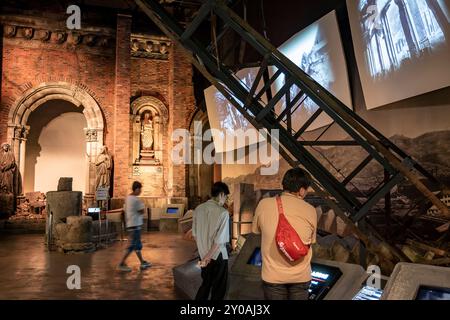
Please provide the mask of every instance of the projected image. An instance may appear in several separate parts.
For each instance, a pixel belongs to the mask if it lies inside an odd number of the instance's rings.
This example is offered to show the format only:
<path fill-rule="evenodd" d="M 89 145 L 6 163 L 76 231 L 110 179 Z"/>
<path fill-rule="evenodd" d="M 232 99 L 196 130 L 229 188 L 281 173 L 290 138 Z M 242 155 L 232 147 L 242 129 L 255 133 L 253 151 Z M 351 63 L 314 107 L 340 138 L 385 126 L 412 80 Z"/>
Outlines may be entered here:
<path fill-rule="evenodd" d="M 213 134 L 213 138 L 216 152 L 226 152 L 245 147 L 247 145 L 252 145 L 265 140 L 263 136 L 259 135 L 257 131 L 252 132 L 245 141 L 236 141 L 236 145 L 230 146 L 226 144 L 226 140 L 234 139 L 237 130 L 241 130 L 245 131 L 250 130 L 252 131 L 256 129 L 235 106 L 225 98 L 225 96 L 214 86 L 209 86 L 204 92 L 208 115 L 209 120 L 212 128 L 216 130 Z M 259 68 L 246 68 L 237 72 L 236 75 L 243 85 L 250 90 L 256 78 Z M 257 87 L 256 91 L 259 92 L 263 87 L 263 81 L 261 80 Z M 243 102 L 236 99 L 240 106 L 244 106 Z M 265 95 L 261 98 L 265 103 Z M 252 116 L 251 112 L 248 114 Z"/>
<path fill-rule="evenodd" d="M 237 129 L 241 129 L 246 130 L 253 127 L 239 111 L 225 98 L 221 92 L 217 90 L 214 94 L 214 98 L 217 109 L 218 116 L 221 129 L 231 134 Z M 250 88 L 254 82 L 258 69 L 245 69 L 238 72 L 237 74 L 242 83 L 248 88 Z M 245 105 L 237 99 L 238 103 L 242 106 Z"/>
<path fill-rule="evenodd" d="M 347 4 L 356 59 L 367 109 L 372 109 L 446 87 L 450 85 L 450 18 L 449 12 L 450 0 L 347 0 Z"/>
<path fill-rule="evenodd" d="M 330 51 L 329 45 L 324 36 L 323 30 L 320 28 L 319 24 L 315 24 L 300 34 L 297 39 L 298 43 L 292 44 L 288 44 L 280 49 L 287 57 L 318 82 L 326 88 L 331 88 L 331 87 L 335 80 L 333 71 L 331 64 L 329 51 Z M 306 98 L 303 102 L 303 107 L 308 113 L 312 114 L 316 111 L 318 107 L 310 98 Z M 291 89 L 290 95 L 293 99 L 300 91 L 299 87 L 293 86 Z M 283 86 L 285 82 L 284 75 L 280 76 Z M 283 110 L 286 105 L 286 99 L 283 102 Z"/>
<path fill-rule="evenodd" d="M 424 54 L 429 54 L 436 50 L 446 43 L 444 32 L 444 27 L 448 22 L 444 13 L 445 7 L 437 1 L 417 0 L 404 0 L 400 1 L 384 0 L 360 0 L 358 8 L 360 13 L 360 19 L 366 50 L 366 57 L 370 73 L 374 77 L 384 77 L 394 70 L 398 69 L 405 63 Z"/>
<path fill-rule="evenodd" d="M 348 81 L 346 65 L 340 37 L 339 30 L 334 11 L 327 15 L 313 24 L 299 32 L 283 44 L 279 49 L 283 54 L 321 85 L 328 90 L 349 107 L 351 107 L 351 99 Z M 318 105 L 309 98 L 300 100 L 294 108 L 292 123 L 294 130 L 300 129 L 305 122 L 319 109 Z M 331 123 L 331 118 L 323 114 L 309 127 L 309 131 L 325 126 Z M 285 83 L 284 75 L 281 75 L 275 83 L 275 91 L 279 91 Z M 290 88 L 290 98 L 291 102 L 301 90 L 296 86 Z M 277 113 L 281 113 L 286 107 L 287 100 L 285 97 L 277 107 Z M 276 70 L 272 70 L 273 75 Z"/>

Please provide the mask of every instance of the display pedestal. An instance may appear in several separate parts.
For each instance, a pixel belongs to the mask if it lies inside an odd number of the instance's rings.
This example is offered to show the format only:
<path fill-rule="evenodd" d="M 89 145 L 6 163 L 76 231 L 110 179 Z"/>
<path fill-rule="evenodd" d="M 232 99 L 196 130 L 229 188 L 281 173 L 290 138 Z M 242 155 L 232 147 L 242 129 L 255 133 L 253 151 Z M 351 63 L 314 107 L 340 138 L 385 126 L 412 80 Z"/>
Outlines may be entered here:
<path fill-rule="evenodd" d="M 0 194 L 0 219 L 5 219 L 13 215 L 14 215 L 15 211 L 14 195 L 12 194 Z"/>

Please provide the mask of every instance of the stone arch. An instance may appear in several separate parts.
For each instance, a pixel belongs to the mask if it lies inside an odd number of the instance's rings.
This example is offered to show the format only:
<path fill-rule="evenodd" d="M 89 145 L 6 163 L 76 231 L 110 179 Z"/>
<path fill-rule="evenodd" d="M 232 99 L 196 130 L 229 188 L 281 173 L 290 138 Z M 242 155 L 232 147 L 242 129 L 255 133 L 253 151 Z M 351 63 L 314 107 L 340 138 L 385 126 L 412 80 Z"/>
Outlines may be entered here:
<path fill-rule="evenodd" d="M 86 139 L 86 152 L 89 163 L 87 175 L 87 184 L 85 194 L 91 194 L 94 192 L 92 183 L 95 179 L 91 166 L 104 142 L 104 136 L 105 120 L 99 104 L 91 94 L 78 84 L 63 82 L 44 82 L 37 86 L 30 88 L 23 93 L 12 105 L 9 112 L 7 138 L 10 142 L 14 152 L 21 173 L 23 174 L 25 162 L 25 150 L 27 135 L 29 128 L 27 124 L 30 114 L 40 106 L 51 100 L 64 100 L 69 102 L 78 107 L 82 107 L 87 124 L 85 129 Z"/>
<path fill-rule="evenodd" d="M 131 105 L 131 110 L 134 117 L 146 110 L 155 110 L 162 116 L 164 124 L 168 123 L 169 117 L 169 113 L 167 108 L 165 104 L 159 99 L 155 97 L 151 96 L 142 96 L 133 101 Z"/>
<path fill-rule="evenodd" d="M 41 105 L 50 100 L 59 99 L 68 101 L 78 107 L 83 106 L 84 108 L 83 112 L 86 118 L 89 129 L 96 129 L 104 131 L 104 119 L 99 105 L 95 99 L 86 91 L 77 85 L 64 82 L 54 82 L 52 83 L 43 83 L 36 87 L 28 89 L 21 97 L 17 99 L 11 108 L 9 113 L 8 122 L 10 126 L 25 126 L 29 117 L 30 113 Z M 10 131 L 7 137 L 13 138 Z"/>

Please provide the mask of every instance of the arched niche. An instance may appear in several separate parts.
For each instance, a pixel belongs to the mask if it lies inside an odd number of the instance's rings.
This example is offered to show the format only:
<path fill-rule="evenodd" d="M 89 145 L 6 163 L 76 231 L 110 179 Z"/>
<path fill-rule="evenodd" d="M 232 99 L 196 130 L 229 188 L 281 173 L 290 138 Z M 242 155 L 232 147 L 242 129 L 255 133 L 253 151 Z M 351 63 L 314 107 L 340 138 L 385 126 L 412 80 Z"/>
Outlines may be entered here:
<path fill-rule="evenodd" d="M 167 132 L 168 117 L 169 117 L 168 109 L 162 101 L 155 97 L 149 96 L 144 96 L 135 100 L 131 105 L 131 109 L 132 113 L 131 117 L 132 127 L 132 148 L 133 164 L 138 165 L 159 165 L 163 160 L 163 138 Z M 148 135 L 152 131 L 153 139 L 152 147 L 144 146 L 144 135 Z M 150 115 L 146 120 L 146 114 Z"/>
<path fill-rule="evenodd" d="M 29 131 L 28 118 L 32 112 L 50 100 L 64 100 L 69 102 L 77 107 L 83 108 L 83 112 L 87 125 L 84 129 L 86 138 L 86 152 L 88 164 L 86 173 L 87 177 L 86 182 L 85 195 L 92 195 L 95 191 L 95 171 L 93 168 L 93 164 L 98 153 L 104 143 L 104 118 L 99 105 L 92 95 L 79 85 L 63 82 L 47 82 L 27 90 L 13 103 L 8 116 L 8 125 L 7 138 L 13 149 L 18 166 L 23 178 L 25 162 L 26 145 L 27 135 Z"/>

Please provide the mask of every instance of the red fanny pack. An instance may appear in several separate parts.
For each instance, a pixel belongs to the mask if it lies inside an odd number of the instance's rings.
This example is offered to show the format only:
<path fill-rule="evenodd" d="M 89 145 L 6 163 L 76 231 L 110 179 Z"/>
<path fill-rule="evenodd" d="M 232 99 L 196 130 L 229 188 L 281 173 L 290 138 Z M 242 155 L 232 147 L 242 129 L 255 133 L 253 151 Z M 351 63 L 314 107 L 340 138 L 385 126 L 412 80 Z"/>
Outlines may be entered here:
<path fill-rule="evenodd" d="M 307 255 L 309 250 L 309 246 L 304 244 L 300 237 L 293 227 L 290 224 L 285 216 L 280 196 L 277 196 L 276 199 L 279 213 L 279 217 L 278 224 L 276 232 L 276 242 L 279 249 L 283 254 L 289 261 L 294 262 Z"/>

